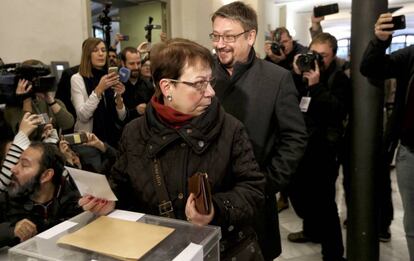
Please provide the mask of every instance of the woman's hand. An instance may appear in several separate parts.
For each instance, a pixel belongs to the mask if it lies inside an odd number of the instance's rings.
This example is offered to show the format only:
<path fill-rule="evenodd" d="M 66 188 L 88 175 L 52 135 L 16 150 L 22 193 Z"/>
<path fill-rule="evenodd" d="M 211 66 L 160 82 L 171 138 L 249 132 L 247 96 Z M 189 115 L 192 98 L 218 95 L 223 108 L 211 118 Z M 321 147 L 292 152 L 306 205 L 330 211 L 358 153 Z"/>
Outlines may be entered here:
<path fill-rule="evenodd" d="M 94 147 L 98 149 L 102 152 L 104 152 L 106 151 L 106 147 L 104 143 L 93 133 L 86 132 L 87 138 L 87 142 L 83 145 Z"/>
<path fill-rule="evenodd" d="M 32 114 L 28 112 L 26 112 L 23 116 L 23 117 L 20 123 L 19 130 L 20 131 L 24 133 L 28 138 L 32 132 L 36 129 L 41 122 L 40 117 L 36 114 Z"/>
<path fill-rule="evenodd" d="M 102 76 L 98 85 L 95 89 L 96 94 L 99 96 L 101 96 L 104 91 L 111 87 L 113 87 L 119 83 L 119 76 L 117 73 L 113 72 L 112 73 Z"/>
<path fill-rule="evenodd" d="M 29 81 L 25 79 L 20 79 L 18 82 L 18 84 L 16 90 L 16 95 L 21 95 L 26 94 L 31 91 L 33 85 L 29 84 Z"/>
<path fill-rule="evenodd" d="M 210 214 L 206 215 L 200 214 L 197 210 L 195 206 L 195 197 L 193 193 L 191 193 L 187 200 L 187 201 L 185 209 L 185 213 L 188 221 L 194 224 L 202 226 L 204 225 L 208 225 L 213 219 L 214 215 L 214 207 L 212 203 L 211 207 L 211 211 Z"/>
<path fill-rule="evenodd" d="M 97 215 L 106 215 L 112 211 L 115 207 L 115 202 L 97 198 L 94 197 L 89 195 L 86 195 L 79 199 L 78 203 L 85 211 L 89 211 Z"/>

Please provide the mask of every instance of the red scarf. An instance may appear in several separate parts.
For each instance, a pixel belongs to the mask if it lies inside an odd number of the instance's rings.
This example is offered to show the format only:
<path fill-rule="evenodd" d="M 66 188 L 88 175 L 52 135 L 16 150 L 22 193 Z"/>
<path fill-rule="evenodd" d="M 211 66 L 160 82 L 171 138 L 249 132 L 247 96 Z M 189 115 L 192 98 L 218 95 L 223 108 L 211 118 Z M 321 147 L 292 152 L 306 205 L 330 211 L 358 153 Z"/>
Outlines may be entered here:
<path fill-rule="evenodd" d="M 159 119 L 170 126 L 170 127 L 178 129 L 179 128 L 186 124 L 193 116 L 191 115 L 185 114 L 175 110 L 172 108 L 161 103 L 160 102 L 156 96 L 154 95 L 151 100 L 151 103 L 154 108 Z"/>

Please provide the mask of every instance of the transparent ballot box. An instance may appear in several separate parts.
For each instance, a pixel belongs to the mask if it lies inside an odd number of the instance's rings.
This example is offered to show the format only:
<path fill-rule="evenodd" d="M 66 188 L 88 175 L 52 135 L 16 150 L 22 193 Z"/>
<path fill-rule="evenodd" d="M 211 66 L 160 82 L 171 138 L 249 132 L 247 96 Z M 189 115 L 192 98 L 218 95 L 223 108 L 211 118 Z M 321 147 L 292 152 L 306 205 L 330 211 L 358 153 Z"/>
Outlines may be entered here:
<path fill-rule="evenodd" d="M 117 210 L 112 213 L 108 216 L 127 220 L 141 222 L 154 225 L 173 228 L 173 232 L 138 260 L 190 260 L 194 261 L 203 260 L 219 260 L 220 256 L 219 241 L 221 237 L 221 232 L 219 227 L 213 226 L 197 226 L 185 221 L 125 211 Z M 10 260 L 20 261 L 21 260 L 29 261 L 40 260 L 74 260 L 78 261 L 87 260 L 119 260 L 106 255 L 63 244 L 57 244 L 57 241 L 63 236 L 74 232 L 95 220 L 98 217 L 89 212 L 84 212 L 36 236 L 9 249 L 8 254 Z"/>

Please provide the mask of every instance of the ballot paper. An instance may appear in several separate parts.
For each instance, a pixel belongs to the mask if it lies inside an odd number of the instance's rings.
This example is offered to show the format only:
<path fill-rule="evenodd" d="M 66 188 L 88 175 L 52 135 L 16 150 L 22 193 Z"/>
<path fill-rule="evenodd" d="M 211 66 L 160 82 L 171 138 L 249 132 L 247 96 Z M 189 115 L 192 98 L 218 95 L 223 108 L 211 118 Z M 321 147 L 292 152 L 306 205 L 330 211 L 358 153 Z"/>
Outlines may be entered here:
<path fill-rule="evenodd" d="M 157 245 L 169 235 L 174 232 L 174 228 L 167 227 L 131 221 L 121 220 L 119 219 L 102 216 L 72 234 L 65 235 L 58 240 L 57 244 L 66 244 L 106 255 L 122 260 L 136 260 L 140 258 Z"/>
<path fill-rule="evenodd" d="M 107 179 L 105 175 L 81 170 L 69 167 L 65 167 L 68 171 L 70 175 L 73 179 L 79 191 L 82 196 L 86 195 L 90 195 L 101 199 L 105 199 L 111 201 L 118 201 L 115 195 L 111 189 Z"/>

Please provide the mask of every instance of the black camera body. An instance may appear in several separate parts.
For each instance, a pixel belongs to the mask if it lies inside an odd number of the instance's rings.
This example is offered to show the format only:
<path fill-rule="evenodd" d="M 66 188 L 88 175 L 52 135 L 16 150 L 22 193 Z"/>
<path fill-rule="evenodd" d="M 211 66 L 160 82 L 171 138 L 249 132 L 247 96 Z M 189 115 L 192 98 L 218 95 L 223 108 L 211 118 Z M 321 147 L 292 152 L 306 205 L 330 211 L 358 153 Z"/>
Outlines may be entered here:
<path fill-rule="evenodd" d="M 285 47 L 281 44 L 280 44 L 277 42 L 272 42 L 271 45 L 271 50 L 273 54 L 280 56 L 281 54 L 285 49 Z"/>
<path fill-rule="evenodd" d="M 0 67 L 0 96 L 5 97 L 11 97 L 15 96 L 15 92 L 19 80 L 24 79 L 28 80 L 32 84 L 32 93 L 44 93 L 55 90 L 56 84 L 55 76 L 52 75 L 49 67 L 43 64 L 29 65 L 22 65 L 18 63 L 13 64 L 6 64 Z"/>
<path fill-rule="evenodd" d="M 309 52 L 304 54 L 299 55 L 296 61 L 296 64 L 301 72 L 307 72 L 311 70 L 315 70 L 315 60 L 320 68 L 323 64 L 323 58 L 319 53 L 315 52 Z"/>

